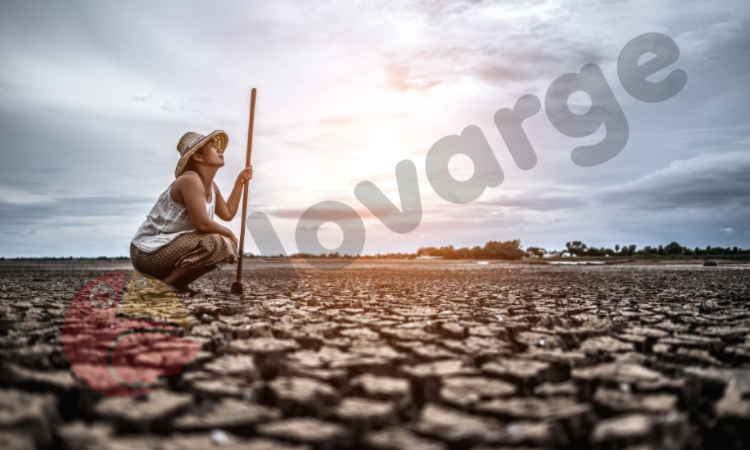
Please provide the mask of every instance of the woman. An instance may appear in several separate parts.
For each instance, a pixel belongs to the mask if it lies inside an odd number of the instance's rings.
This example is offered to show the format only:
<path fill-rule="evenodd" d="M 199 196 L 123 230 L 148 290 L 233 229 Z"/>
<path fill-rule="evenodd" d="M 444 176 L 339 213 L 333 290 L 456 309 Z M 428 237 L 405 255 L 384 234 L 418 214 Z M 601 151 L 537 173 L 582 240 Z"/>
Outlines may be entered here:
<path fill-rule="evenodd" d="M 237 239 L 232 231 L 214 221 L 214 214 L 225 221 L 229 221 L 236 216 L 243 185 L 252 178 L 252 166 L 246 168 L 239 173 L 232 191 L 226 203 L 213 180 L 216 173 L 225 163 L 223 154 L 229 141 L 225 131 L 217 130 L 207 136 L 192 132 L 184 134 L 176 146 L 181 156 L 175 171 L 176 179 L 161 195 L 132 240 L 130 248 L 131 262 L 136 270 L 160 280 L 181 297 L 198 293 L 188 286 L 192 281 L 226 263 L 233 264 L 238 261 Z"/>

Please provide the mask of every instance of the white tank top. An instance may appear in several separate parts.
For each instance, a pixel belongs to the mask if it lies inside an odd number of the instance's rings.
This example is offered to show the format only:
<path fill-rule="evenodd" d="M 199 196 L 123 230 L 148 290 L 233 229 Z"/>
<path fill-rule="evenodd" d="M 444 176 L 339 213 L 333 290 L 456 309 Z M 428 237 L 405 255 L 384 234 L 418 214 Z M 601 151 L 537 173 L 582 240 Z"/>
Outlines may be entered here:
<path fill-rule="evenodd" d="M 170 193 L 173 182 L 160 196 L 133 238 L 132 243 L 140 250 L 147 253 L 152 253 L 173 240 L 180 235 L 196 231 L 189 216 L 186 205 L 175 202 L 171 197 Z M 214 212 L 216 196 L 216 192 L 212 185 L 212 197 L 211 202 L 206 202 L 209 219 L 214 220 Z"/>

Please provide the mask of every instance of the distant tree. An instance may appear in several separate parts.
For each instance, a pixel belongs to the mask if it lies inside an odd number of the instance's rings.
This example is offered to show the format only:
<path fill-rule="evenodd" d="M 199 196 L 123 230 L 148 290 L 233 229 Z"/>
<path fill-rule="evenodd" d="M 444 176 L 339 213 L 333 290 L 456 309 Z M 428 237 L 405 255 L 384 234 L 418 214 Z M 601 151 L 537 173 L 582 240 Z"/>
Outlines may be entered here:
<path fill-rule="evenodd" d="M 581 241 L 573 241 L 571 242 L 566 242 L 566 247 L 568 252 L 572 254 L 577 256 L 585 254 L 586 250 L 587 250 L 588 246 Z"/>
<path fill-rule="evenodd" d="M 499 242 L 501 241 L 489 241 L 485 244 L 483 249 L 484 251 L 485 257 L 489 258 L 498 259 L 515 260 L 519 259 L 526 255 L 526 252 L 521 249 L 521 241 L 517 239 L 515 240 Z"/>
<path fill-rule="evenodd" d="M 529 247 L 526 252 L 531 256 L 540 257 L 548 253 L 546 249 L 537 247 Z"/>
<path fill-rule="evenodd" d="M 455 255 L 456 251 L 453 245 L 448 245 L 450 246 L 445 246 L 441 247 L 438 250 L 438 255 L 436 256 L 441 256 L 444 258 L 449 259 L 453 259 L 457 256 Z"/>
<path fill-rule="evenodd" d="M 619 254 L 620 250 L 620 246 L 621 245 L 617 244 L 615 246 L 615 252 L 618 252 Z"/>
<path fill-rule="evenodd" d="M 418 256 L 423 256 L 438 257 L 443 256 L 443 252 L 442 250 L 435 247 L 424 247 L 419 249 L 417 253 Z M 452 246 L 450 246 L 450 247 L 452 251 Z"/>
<path fill-rule="evenodd" d="M 665 247 L 664 248 L 664 252 L 668 255 L 678 255 L 683 253 L 683 247 L 678 243 L 674 241 L 670 243 Z"/>

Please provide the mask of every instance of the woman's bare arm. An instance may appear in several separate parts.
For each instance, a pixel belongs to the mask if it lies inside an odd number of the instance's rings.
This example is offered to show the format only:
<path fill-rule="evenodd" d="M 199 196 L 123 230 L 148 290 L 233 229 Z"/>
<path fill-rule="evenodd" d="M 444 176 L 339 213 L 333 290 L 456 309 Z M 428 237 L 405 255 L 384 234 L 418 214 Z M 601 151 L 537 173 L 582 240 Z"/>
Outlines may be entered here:
<path fill-rule="evenodd" d="M 175 186 L 179 191 L 188 211 L 189 216 L 193 225 L 199 233 L 217 233 L 230 238 L 237 245 L 237 239 L 231 230 L 217 223 L 210 218 L 206 210 L 205 189 L 201 180 L 197 174 L 185 174 L 176 181 Z"/>
<path fill-rule="evenodd" d="M 216 203 L 216 213 L 222 220 L 229 221 L 233 219 L 237 212 L 245 180 L 249 181 L 252 177 L 252 164 L 250 166 L 242 170 L 239 174 L 235 182 L 232 192 L 226 202 L 220 194 L 217 196 Z M 216 187 L 216 191 L 218 192 L 218 187 Z"/>

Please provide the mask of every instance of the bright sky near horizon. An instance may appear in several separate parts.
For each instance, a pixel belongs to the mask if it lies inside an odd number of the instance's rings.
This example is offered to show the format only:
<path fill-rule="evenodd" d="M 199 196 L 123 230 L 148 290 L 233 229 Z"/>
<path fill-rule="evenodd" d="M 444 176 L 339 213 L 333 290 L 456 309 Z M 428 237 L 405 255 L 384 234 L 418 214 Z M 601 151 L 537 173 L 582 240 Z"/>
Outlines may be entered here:
<path fill-rule="evenodd" d="M 358 210 L 366 226 L 365 254 L 415 251 L 422 246 L 475 246 L 490 240 L 522 239 L 523 245 L 558 249 L 571 239 L 597 246 L 666 244 L 674 239 L 685 246 L 726 245 L 750 246 L 750 7 L 746 1 L 442 1 L 126 1 L 8 1 L 0 3 L 0 155 L 0 256 L 127 256 L 129 241 L 159 195 L 171 183 L 178 156 L 175 146 L 184 132 L 223 129 L 230 136 L 225 165 L 215 180 L 226 198 L 244 161 L 250 88 L 258 88 L 249 211 L 267 213 L 288 253 L 296 252 L 295 229 L 300 214 L 319 201 L 338 200 Z M 629 122 L 630 136 L 626 148 L 612 160 L 597 167 L 578 167 L 569 158 L 573 148 L 601 141 L 605 127 L 585 138 L 567 138 L 553 127 L 544 110 L 523 122 L 539 164 L 525 172 L 515 165 L 493 122 L 495 110 L 512 107 L 520 96 L 533 93 L 542 100 L 554 79 L 590 63 L 599 64 Z M 468 125 L 480 126 L 505 172 L 505 182 L 467 205 L 451 204 L 436 195 L 425 175 L 425 158 L 431 145 L 445 135 L 458 134 Z M 628 41 L 645 32 L 662 32 L 676 41 L 681 53 L 678 62 L 648 79 L 656 82 L 678 67 L 688 74 L 688 83 L 678 95 L 661 103 L 643 103 L 626 94 L 616 74 L 617 56 Z M 354 197 L 354 186 L 365 179 L 374 182 L 400 207 L 394 170 L 403 158 L 415 162 L 424 214 L 419 228 L 403 236 L 390 231 Z M 341 231 L 330 222 L 319 231 L 322 244 L 331 249 L 341 242 Z M 468 158 L 455 157 L 449 168 L 456 178 L 467 179 L 474 170 Z M 586 94 L 571 96 L 571 108 L 582 113 L 589 106 Z M 245 251 L 258 252 L 248 233 Z M 228 225 L 239 236 L 240 216 Z"/>

